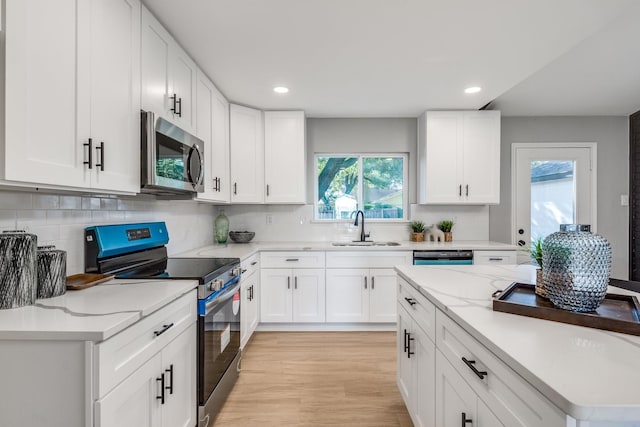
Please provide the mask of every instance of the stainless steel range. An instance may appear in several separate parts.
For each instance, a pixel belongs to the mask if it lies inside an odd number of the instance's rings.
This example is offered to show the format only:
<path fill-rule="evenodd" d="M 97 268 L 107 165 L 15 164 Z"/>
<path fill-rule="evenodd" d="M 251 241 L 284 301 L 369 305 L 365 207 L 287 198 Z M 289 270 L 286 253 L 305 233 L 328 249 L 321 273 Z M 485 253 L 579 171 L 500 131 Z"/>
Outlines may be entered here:
<path fill-rule="evenodd" d="M 238 377 L 240 357 L 240 260 L 236 258 L 168 258 L 166 246 L 169 240 L 165 222 L 92 226 L 85 229 L 85 273 L 116 274 L 116 278 L 139 279 L 185 279 L 198 280 L 198 362 L 198 427 L 210 426 Z"/>

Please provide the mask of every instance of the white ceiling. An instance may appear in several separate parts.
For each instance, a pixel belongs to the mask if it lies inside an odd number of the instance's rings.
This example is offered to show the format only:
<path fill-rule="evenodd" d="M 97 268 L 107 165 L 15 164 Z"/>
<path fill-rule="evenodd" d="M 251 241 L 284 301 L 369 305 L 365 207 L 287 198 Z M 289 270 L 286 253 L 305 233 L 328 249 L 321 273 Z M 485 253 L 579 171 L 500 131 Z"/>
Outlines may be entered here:
<path fill-rule="evenodd" d="M 506 115 L 626 115 L 640 109 L 640 14 L 633 0 L 224 0 L 143 0 L 150 9 L 194 58 L 230 101 L 263 109 L 304 109 L 309 117 L 414 117 L 429 109 L 476 109 L 497 98 L 494 104 Z M 483 91 L 475 95 L 465 95 L 462 89 L 472 85 L 483 86 Z M 277 85 L 286 85 L 292 90 L 286 95 L 276 95 L 271 89 Z"/>

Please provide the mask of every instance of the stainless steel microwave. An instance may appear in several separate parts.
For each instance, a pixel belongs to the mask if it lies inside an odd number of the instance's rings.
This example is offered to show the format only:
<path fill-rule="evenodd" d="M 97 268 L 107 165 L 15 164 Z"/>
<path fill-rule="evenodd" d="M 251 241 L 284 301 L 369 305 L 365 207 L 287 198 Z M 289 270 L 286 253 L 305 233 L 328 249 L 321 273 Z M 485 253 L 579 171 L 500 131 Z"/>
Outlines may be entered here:
<path fill-rule="evenodd" d="M 184 194 L 200 192 L 204 191 L 204 153 L 203 141 L 151 112 L 141 111 L 141 192 L 162 195 Z"/>

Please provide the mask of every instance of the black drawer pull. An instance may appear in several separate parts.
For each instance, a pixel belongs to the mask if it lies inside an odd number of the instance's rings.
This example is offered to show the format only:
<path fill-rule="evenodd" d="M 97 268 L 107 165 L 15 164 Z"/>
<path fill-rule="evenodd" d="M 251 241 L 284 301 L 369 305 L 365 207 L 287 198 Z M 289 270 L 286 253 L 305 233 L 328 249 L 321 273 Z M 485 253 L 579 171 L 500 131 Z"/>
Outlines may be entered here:
<path fill-rule="evenodd" d="M 173 383 L 174 385 L 173 376 L 173 364 L 171 364 L 169 369 L 166 369 L 165 372 L 169 374 L 169 385 L 164 388 L 168 390 L 169 390 L 169 394 L 173 394 Z"/>
<path fill-rule="evenodd" d="M 88 142 L 87 143 L 83 143 L 83 147 L 84 146 L 88 148 L 88 159 L 87 161 L 83 161 L 83 164 L 88 166 L 88 169 L 92 169 L 92 162 L 93 164 L 92 157 L 92 153 L 93 147 L 92 138 L 88 138 Z"/>
<path fill-rule="evenodd" d="M 161 335 L 171 328 L 173 325 L 174 327 L 174 323 L 170 323 L 172 324 L 164 325 L 163 324 L 163 328 L 159 331 L 154 331 L 155 338 Z"/>
<path fill-rule="evenodd" d="M 483 379 L 488 375 L 488 371 L 478 371 L 478 370 L 475 366 L 475 360 L 469 360 L 464 357 L 462 357 L 462 361 L 481 379 Z"/>
<path fill-rule="evenodd" d="M 284 261 L 291 262 L 295 262 L 299 261 L 299 258 L 289 258 Z"/>
<path fill-rule="evenodd" d="M 104 162 L 105 164 L 104 158 L 105 154 L 104 143 L 102 141 L 98 147 L 96 147 L 96 152 L 100 150 L 100 163 L 96 162 L 95 166 L 100 168 L 101 171 L 104 171 Z"/>
<path fill-rule="evenodd" d="M 404 329 L 404 348 L 403 352 L 407 353 L 408 346 L 407 341 L 408 333 L 406 329 Z"/>
<path fill-rule="evenodd" d="M 410 336 L 412 335 L 409 333 L 407 333 L 407 356 L 410 360 L 412 354 L 413 355 L 416 353 L 412 351 L 411 350 L 411 342 L 414 341 L 414 338 Z"/>
<path fill-rule="evenodd" d="M 412 298 L 405 297 L 405 300 L 412 306 L 416 304 L 417 302 Z"/>
<path fill-rule="evenodd" d="M 161 392 L 160 396 L 156 396 L 157 399 L 160 399 L 162 405 L 166 404 L 165 403 L 165 378 L 164 373 L 158 378 L 156 378 L 156 381 L 161 383 L 160 384 Z"/>
<path fill-rule="evenodd" d="M 503 261 L 503 258 L 489 258 L 489 261 Z"/>
<path fill-rule="evenodd" d="M 257 264 L 257 261 L 253 261 L 251 264 L 252 266 Z"/>

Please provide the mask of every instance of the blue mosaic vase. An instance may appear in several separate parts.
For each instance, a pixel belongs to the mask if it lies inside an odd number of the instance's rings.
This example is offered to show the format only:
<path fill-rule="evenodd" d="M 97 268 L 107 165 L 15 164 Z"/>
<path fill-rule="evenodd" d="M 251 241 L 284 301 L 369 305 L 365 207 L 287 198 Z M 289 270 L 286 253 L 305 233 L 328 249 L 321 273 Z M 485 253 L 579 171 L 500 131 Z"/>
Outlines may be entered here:
<path fill-rule="evenodd" d="M 547 296 L 555 306 L 567 310 L 578 312 L 588 312 L 595 311 L 605 298 L 609 279 L 611 264 L 611 248 L 609 242 L 602 236 L 590 233 L 590 225 L 570 224 L 561 224 L 560 231 L 552 234 L 545 238 L 542 245 L 543 253 L 543 280 Z"/>

